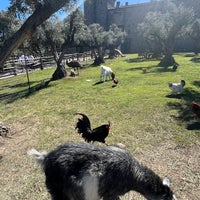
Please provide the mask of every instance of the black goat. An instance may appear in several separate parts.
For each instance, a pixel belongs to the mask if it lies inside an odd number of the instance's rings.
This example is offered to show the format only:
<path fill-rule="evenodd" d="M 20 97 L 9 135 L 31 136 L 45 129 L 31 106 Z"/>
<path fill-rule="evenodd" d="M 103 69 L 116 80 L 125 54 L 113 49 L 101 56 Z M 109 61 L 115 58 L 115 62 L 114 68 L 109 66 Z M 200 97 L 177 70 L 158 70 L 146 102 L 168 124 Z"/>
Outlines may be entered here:
<path fill-rule="evenodd" d="M 131 190 L 137 191 L 149 200 L 171 200 L 176 199 L 172 191 L 169 187 L 169 180 L 166 178 L 163 180 L 150 169 L 140 163 L 126 150 L 110 146 L 102 147 L 85 143 L 66 143 L 66 144 L 59 146 L 54 150 L 48 153 L 44 152 L 40 153 L 33 149 L 27 152 L 40 163 L 46 175 L 46 185 L 49 192 L 51 194 L 52 200 L 99 200 L 101 197 L 104 200 L 120 200 L 119 196 L 123 195 Z"/>

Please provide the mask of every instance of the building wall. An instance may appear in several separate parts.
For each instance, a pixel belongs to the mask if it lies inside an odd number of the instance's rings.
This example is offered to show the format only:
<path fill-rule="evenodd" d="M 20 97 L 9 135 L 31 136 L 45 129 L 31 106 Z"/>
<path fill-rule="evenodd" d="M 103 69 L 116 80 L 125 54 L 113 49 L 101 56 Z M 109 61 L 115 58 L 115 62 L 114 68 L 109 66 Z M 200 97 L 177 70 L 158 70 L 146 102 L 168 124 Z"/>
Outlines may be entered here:
<path fill-rule="evenodd" d="M 141 52 L 146 50 L 146 45 L 144 40 L 140 36 L 137 31 L 138 24 L 142 22 L 146 14 L 150 11 L 163 10 L 162 2 L 153 1 L 149 3 L 145 3 L 130 5 L 126 4 L 124 5 L 120 5 L 120 1 L 112 0 L 86 0 L 84 9 L 86 20 L 87 25 L 94 23 L 98 23 L 103 26 L 106 31 L 111 24 L 115 24 L 127 33 L 127 37 L 125 42 L 120 49 L 125 53 L 132 53 Z M 188 45 L 188 40 L 178 40 L 176 46 L 175 50 L 190 51 L 194 48 L 194 43 L 193 45 L 190 41 L 190 45 Z"/>
<path fill-rule="evenodd" d="M 95 23 L 97 23 L 104 27 L 104 28 L 106 31 L 109 25 L 108 22 L 108 10 L 113 7 L 114 7 L 115 1 L 116 0 L 86 0 L 84 4 L 84 13 L 87 26 L 88 25 Z"/>
<path fill-rule="evenodd" d="M 154 11 L 160 9 L 162 9 L 162 5 L 160 3 L 156 2 L 151 2 L 153 3 L 147 3 L 132 5 L 122 5 L 120 6 L 118 5 L 114 8 L 108 10 L 108 23 L 111 24 L 113 23 L 122 28 L 122 30 L 125 30 L 127 34 L 127 37 L 125 42 L 122 46 L 122 50 L 124 53 L 133 52 L 138 52 L 143 51 L 146 49 L 146 45 L 144 41 L 139 35 L 137 29 L 138 24 L 142 22 L 146 14 L 150 11 Z"/>

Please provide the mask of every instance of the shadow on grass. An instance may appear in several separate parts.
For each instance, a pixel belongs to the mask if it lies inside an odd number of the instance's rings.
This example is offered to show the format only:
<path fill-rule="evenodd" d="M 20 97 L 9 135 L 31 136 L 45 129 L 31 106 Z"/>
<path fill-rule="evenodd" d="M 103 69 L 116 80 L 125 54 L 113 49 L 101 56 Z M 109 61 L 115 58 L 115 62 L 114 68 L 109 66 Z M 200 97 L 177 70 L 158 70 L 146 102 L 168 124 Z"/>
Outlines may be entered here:
<path fill-rule="evenodd" d="M 136 58 L 132 58 L 124 60 L 128 63 L 132 63 L 141 62 L 149 61 L 148 60 L 144 58 L 138 58 L 140 57 Z"/>
<path fill-rule="evenodd" d="M 194 122 L 190 124 L 188 124 L 186 128 L 189 130 L 200 130 L 200 122 Z M 200 133 L 199 136 L 200 138 Z"/>
<path fill-rule="evenodd" d="M 41 81 L 37 84 L 29 88 L 27 82 L 25 83 L 15 85 L 11 86 L 9 86 L 10 88 L 17 87 L 23 87 L 27 86 L 27 89 L 23 89 L 23 90 L 17 92 L 9 93 L 0 94 L 0 100 L 5 102 L 6 103 L 12 103 L 17 100 L 20 99 L 28 97 L 35 94 L 38 91 L 42 89 L 44 89 L 50 86 L 49 85 L 49 84 L 51 80 L 49 79 L 47 80 L 43 80 Z"/>
<path fill-rule="evenodd" d="M 111 80 L 99 81 L 93 84 L 93 86 L 99 85 L 106 82 L 111 82 L 113 80 L 109 79 Z"/>
<path fill-rule="evenodd" d="M 195 57 L 190 60 L 195 63 L 200 63 L 200 58 L 199 57 Z"/>
<path fill-rule="evenodd" d="M 141 62 L 156 61 L 159 61 L 161 59 L 157 58 L 148 58 L 150 59 L 145 58 L 141 57 L 143 58 L 140 57 L 136 57 L 138 58 L 131 58 L 124 60 L 128 63 L 132 63 Z"/>
<path fill-rule="evenodd" d="M 12 84 L 7 84 L 2 86 L 2 88 L 17 88 L 24 87 L 28 87 L 28 83 L 26 82 L 23 83 L 15 84 L 16 83 Z M 30 85 L 32 85 L 37 83 L 39 82 L 34 81 L 30 81 Z"/>
<path fill-rule="evenodd" d="M 177 93 L 179 94 L 169 94 L 165 96 L 168 98 L 173 98 L 178 99 L 182 99 L 183 95 L 182 93 Z"/>
<path fill-rule="evenodd" d="M 9 86 L 11 88 L 17 88 L 24 87 L 28 86 L 28 84 L 26 81 L 25 83 L 21 83 Z M 30 85 L 32 85 L 37 83 L 39 83 L 35 81 L 33 82 L 30 81 Z"/>
<path fill-rule="evenodd" d="M 94 82 L 93 86 L 98 85 L 104 83 L 103 81 L 99 81 L 95 83 Z"/>
<path fill-rule="evenodd" d="M 157 66 L 153 72 L 155 73 L 159 73 L 170 72 L 176 72 L 172 69 L 172 65 L 171 67 L 163 67 Z"/>
<path fill-rule="evenodd" d="M 184 100 L 180 102 L 168 102 L 167 105 L 172 109 L 174 109 L 178 111 L 178 117 L 176 116 L 171 116 L 175 119 L 180 122 L 185 124 L 186 125 L 186 129 L 191 130 L 200 130 L 200 119 L 198 119 L 196 115 L 192 112 L 191 107 L 191 105 L 190 105 L 192 101 L 200 102 L 200 93 L 192 89 L 188 88 L 187 88 L 180 94 L 175 94 L 167 95 L 166 97 L 170 98 L 174 98 Z"/>
<path fill-rule="evenodd" d="M 194 81 L 193 84 L 194 85 L 198 87 L 200 87 L 200 81 Z"/>
<path fill-rule="evenodd" d="M 145 70 L 146 72 L 144 73 L 150 73 L 151 71 L 150 70 L 156 66 L 149 66 L 147 67 L 135 67 L 127 69 L 127 71 L 139 71 L 143 72 L 144 69 L 147 69 Z"/>
<path fill-rule="evenodd" d="M 195 57 L 196 56 L 195 53 L 187 53 L 183 56 L 186 57 Z"/>
<path fill-rule="evenodd" d="M 158 73 L 171 72 L 173 71 L 172 67 L 162 67 L 155 65 L 151 66 L 143 67 L 145 66 L 141 67 L 135 67 L 127 69 L 127 71 L 138 71 L 138 70 L 142 72 L 144 72 L 144 68 L 145 70 L 146 68 L 145 73 Z"/>

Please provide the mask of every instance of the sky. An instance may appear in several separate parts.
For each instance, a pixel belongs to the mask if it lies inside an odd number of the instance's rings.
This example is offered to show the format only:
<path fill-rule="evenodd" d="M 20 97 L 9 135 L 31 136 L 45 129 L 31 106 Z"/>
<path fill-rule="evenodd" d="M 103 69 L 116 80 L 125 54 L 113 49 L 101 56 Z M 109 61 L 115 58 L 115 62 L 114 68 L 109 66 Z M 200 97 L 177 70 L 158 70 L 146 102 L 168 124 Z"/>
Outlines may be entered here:
<path fill-rule="evenodd" d="M 126 1 L 127 2 L 128 2 L 129 5 L 134 4 L 146 2 L 148 2 L 151 0 L 115 0 L 117 1 L 115 2 L 120 1 L 121 5 L 124 5 Z M 0 10 L 7 10 L 7 9 L 9 5 L 9 0 L 1 0 L 0 5 Z M 82 3 L 83 3 L 84 0 L 78 0 Z"/>
<path fill-rule="evenodd" d="M 7 9 L 9 5 L 9 0 L 1 0 L 0 5 L 0 10 L 7 10 Z"/>

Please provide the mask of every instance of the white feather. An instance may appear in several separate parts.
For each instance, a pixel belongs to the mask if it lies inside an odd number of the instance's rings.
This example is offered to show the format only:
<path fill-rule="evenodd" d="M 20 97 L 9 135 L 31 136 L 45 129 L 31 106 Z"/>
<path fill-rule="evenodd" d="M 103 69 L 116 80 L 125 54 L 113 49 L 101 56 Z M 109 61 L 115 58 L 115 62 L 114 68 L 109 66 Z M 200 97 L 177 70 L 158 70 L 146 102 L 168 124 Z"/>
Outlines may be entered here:
<path fill-rule="evenodd" d="M 173 93 L 177 93 L 182 92 L 183 89 L 185 85 L 185 81 L 182 80 L 180 83 L 169 83 L 169 87 L 172 91 Z"/>

